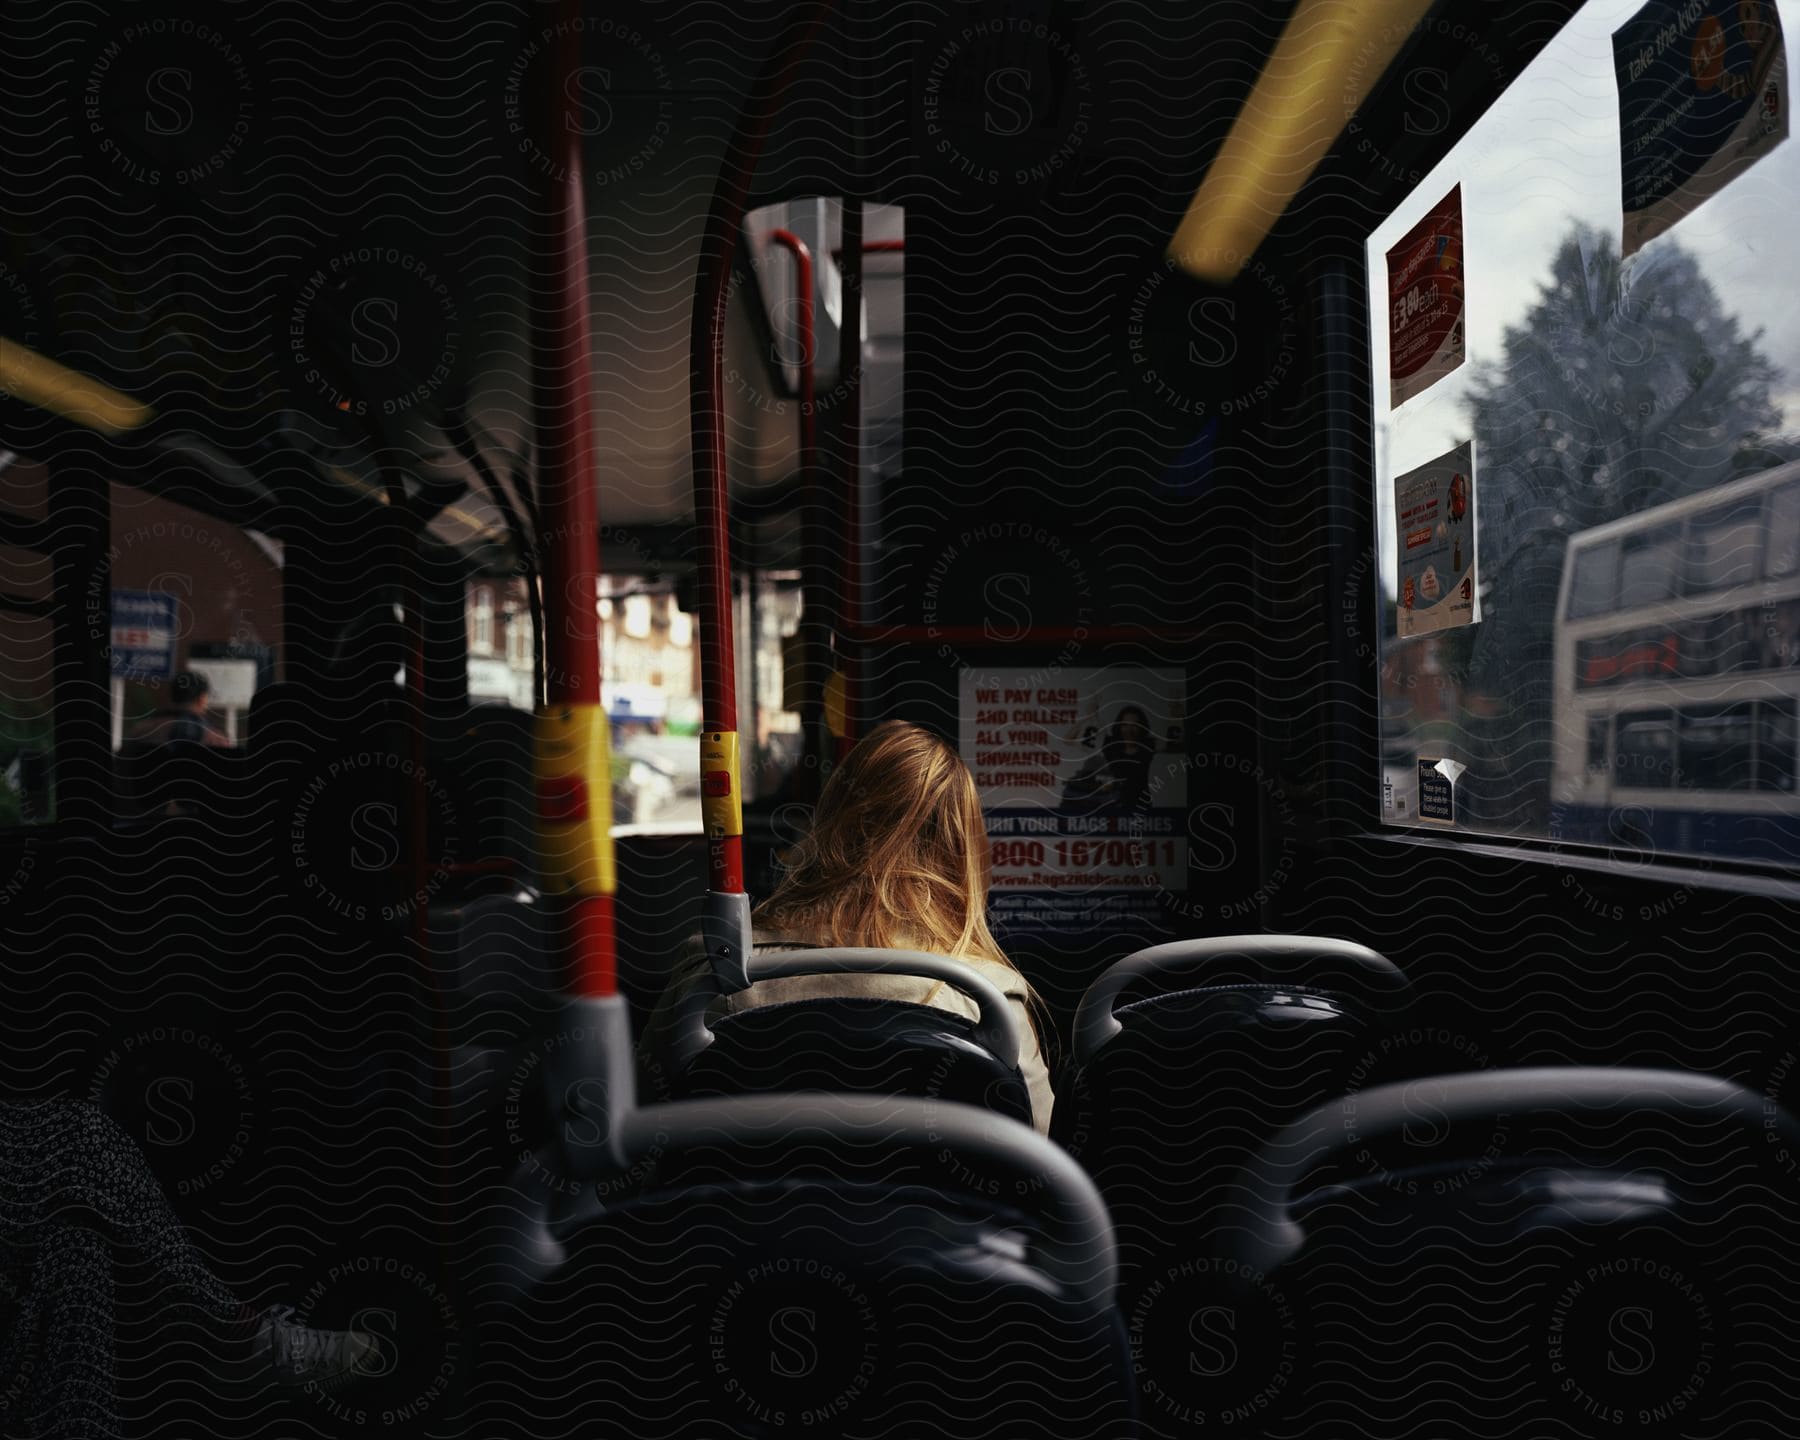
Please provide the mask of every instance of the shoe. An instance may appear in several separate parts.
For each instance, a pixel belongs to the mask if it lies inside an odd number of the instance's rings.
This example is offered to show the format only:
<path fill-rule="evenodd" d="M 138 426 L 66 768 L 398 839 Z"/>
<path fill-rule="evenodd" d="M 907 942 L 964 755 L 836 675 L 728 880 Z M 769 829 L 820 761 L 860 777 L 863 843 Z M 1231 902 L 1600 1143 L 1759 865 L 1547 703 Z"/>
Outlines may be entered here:
<path fill-rule="evenodd" d="M 291 1385 L 344 1381 L 367 1373 L 377 1349 L 375 1338 L 363 1332 L 313 1329 L 293 1320 L 294 1307 L 279 1305 L 265 1311 L 252 1343 L 252 1361 L 259 1368 L 266 1362 L 279 1382 Z"/>

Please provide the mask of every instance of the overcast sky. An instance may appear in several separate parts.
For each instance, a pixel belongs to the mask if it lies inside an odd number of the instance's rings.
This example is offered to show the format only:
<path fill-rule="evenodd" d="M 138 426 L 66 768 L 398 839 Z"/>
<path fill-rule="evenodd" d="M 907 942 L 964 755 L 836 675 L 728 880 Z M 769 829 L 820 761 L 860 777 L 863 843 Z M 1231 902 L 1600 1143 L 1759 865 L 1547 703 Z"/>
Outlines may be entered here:
<path fill-rule="evenodd" d="M 1612 33 L 1641 8 L 1644 0 L 1591 0 L 1369 241 L 1371 309 L 1378 316 L 1386 285 L 1385 251 L 1459 182 L 1464 208 L 1467 360 L 1462 368 L 1392 414 L 1388 404 L 1386 328 L 1373 325 L 1373 384 L 1377 439 L 1379 554 L 1384 585 L 1393 590 L 1392 478 L 1469 437 L 1468 382 L 1475 367 L 1499 358 L 1504 327 L 1518 323 L 1538 298 L 1558 244 L 1577 221 L 1600 227 L 1618 243 L 1621 221 L 1618 92 L 1612 66 Z M 1800 152 L 1790 124 L 1790 136 L 1722 191 L 1639 251 L 1640 264 L 1671 240 L 1697 254 L 1725 309 L 1736 316 L 1746 333 L 1763 328 L 1762 350 L 1784 372 L 1773 390 L 1788 433 L 1800 427 Z M 1794 37 L 1800 30 L 1800 0 L 1778 0 L 1789 58 L 1787 94 L 1792 92 Z"/>

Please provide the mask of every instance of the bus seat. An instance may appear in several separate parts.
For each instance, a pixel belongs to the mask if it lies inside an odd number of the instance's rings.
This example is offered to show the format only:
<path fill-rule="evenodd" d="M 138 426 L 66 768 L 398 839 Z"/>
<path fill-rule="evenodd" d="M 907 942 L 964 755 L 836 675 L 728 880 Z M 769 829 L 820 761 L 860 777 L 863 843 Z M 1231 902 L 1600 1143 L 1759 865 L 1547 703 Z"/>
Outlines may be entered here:
<path fill-rule="evenodd" d="M 819 1091 L 917 1096 L 977 1105 L 1030 1124 L 1030 1096 L 1018 1063 L 1020 1039 L 1009 1001 L 993 983 L 953 958 L 909 951 L 830 947 L 753 955 L 749 967 L 752 982 L 832 974 L 891 974 L 942 981 L 974 1001 L 980 1013 L 975 1020 L 936 1006 L 886 998 L 847 996 L 779 1001 L 709 1019 L 706 1012 L 717 993 L 704 986 L 689 995 L 676 1021 L 666 1065 L 667 1099 L 762 1093 Z"/>
<path fill-rule="evenodd" d="M 747 1096 L 648 1107 L 629 1118 L 625 1162 L 632 1187 L 615 1201 L 589 1197 L 559 1214 L 524 1190 L 505 1190 L 478 1281 L 483 1371 L 477 1378 L 477 1427 L 483 1435 L 537 1435 L 609 1427 L 642 1437 L 751 1437 L 807 1430 L 836 1436 L 1006 1433 L 1009 1437 L 1134 1435 L 1129 1352 L 1113 1299 L 1116 1271 L 1110 1226 L 1099 1195 L 1077 1164 L 1030 1128 L 941 1101 L 841 1095 Z"/>
<path fill-rule="evenodd" d="M 482 877 L 484 892 L 432 906 L 433 951 L 454 1043 L 493 1047 L 515 1046 L 528 1040 L 540 1018 L 550 1010 L 561 972 L 551 952 L 543 899 L 536 889 L 500 874 Z"/>
<path fill-rule="evenodd" d="M 1253 935 L 1181 941 L 1140 950 L 1117 962 L 1092 983 L 1074 1015 L 1071 1054 L 1060 1079 L 1052 1132 L 1093 1174 L 1112 1206 L 1129 1269 L 1142 1257 L 1188 1247 L 1209 1230 L 1224 1188 L 1247 1158 L 1280 1126 L 1343 1088 L 1356 1058 L 1368 1053 L 1374 1033 L 1405 1007 L 1407 982 L 1392 962 L 1362 946 L 1341 940 L 1299 936 Z"/>
<path fill-rule="evenodd" d="M 431 907 L 432 955 L 443 1015 L 452 1096 L 450 1110 L 467 1134 L 477 1137 L 482 1157 L 507 1165 L 527 1136 L 532 1144 L 542 1141 L 540 1067 L 526 1063 L 552 1012 L 561 976 L 550 947 L 544 901 L 536 890 L 498 874 L 478 878 L 482 892 Z"/>
<path fill-rule="evenodd" d="M 1270 1140 L 1242 1177 L 1247 1203 L 1221 1237 L 1228 1262 L 1262 1294 L 1264 1325 L 1238 1326 L 1238 1339 L 1284 1339 L 1290 1366 L 1258 1424 L 1277 1431 L 1301 1414 L 1326 1433 L 1748 1435 L 1800 1405 L 1800 1381 L 1784 1316 L 1800 1282 L 1800 1191 L 1788 1172 L 1800 1146 L 1800 1124 L 1758 1095 L 1719 1078 L 1669 1070 L 1540 1068 L 1432 1077 L 1383 1086 L 1317 1107 Z M 1180 1337 L 1148 1335 L 1164 1323 L 1148 1311 L 1132 1338 L 1163 1357 Z M 1180 1368 L 1157 1360 L 1150 1380 L 1182 1394 Z M 1187 1327 L 1180 1301 L 1159 1306 L 1170 1327 Z M 1272 1382 L 1259 1370 L 1241 1376 L 1234 1395 Z"/>
<path fill-rule="evenodd" d="M 221 809 L 222 790 L 227 781 L 222 751 L 211 749 L 197 741 L 186 740 L 161 742 L 128 739 L 114 757 L 114 784 L 116 813 L 121 821 L 153 824 L 167 817 L 186 815 L 210 815 Z"/>
<path fill-rule="evenodd" d="M 460 860 L 511 860 L 528 876 L 536 857 L 534 754 L 534 715 L 503 705 L 480 704 L 471 706 L 431 749 L 430 766 L 435 780 L 446 789 L 445 805 L 455 814 L 454 854 Z"/>
<path fill-rule="evenodd" d="M 261 761 L 283 761 L 304 758 L 318 742 L 323 725 L 315 716 L 310 691 L 295 681 L 277 681 L 258 689 L 252 697 L 246 715 L 246 736 L 249 751 Z"/>

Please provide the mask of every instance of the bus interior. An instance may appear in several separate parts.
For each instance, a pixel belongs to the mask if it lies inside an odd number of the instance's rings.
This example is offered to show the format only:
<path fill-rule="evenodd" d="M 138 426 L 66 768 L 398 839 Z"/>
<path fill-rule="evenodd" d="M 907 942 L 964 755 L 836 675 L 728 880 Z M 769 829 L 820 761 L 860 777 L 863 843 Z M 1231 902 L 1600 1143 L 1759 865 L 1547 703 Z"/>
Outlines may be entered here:
<path fill-rule="evenodd" d="M 1800 1432 L 1800 999 L 1790 971 L 1800 905 L 1800 164 L 1787 113 L 1797 0 L 610 0 L 492 0 L 482 6 L 16 1 L 1 11 L 0 506 L 0 1109 L 49 1099 L 97 1109 L 137 1147 L 198 1255 L 237 1294 L 288 1299 L 303 1325 L 375 1337 L 358 1372 L 280 1392 L 227 1393 L 146 1259 L 118 1251 L 101 1315 L 113 1358 L 108 1435 L 768 1436 L 1768 1436 Z M 890 720 L 948 741 L 980 793 L 986 924 L 1039 1011 L 955 956 L 853 944 L 754 949 L 750 913 L 786 875 L 845 756 Z M 0 1177 L 0 1433 L 47 1436 L 65 1315 L 38 1293 L 14 1175 Z M 700 978 L 663 1051 L 647 1037 L 686 956 Z M 958 1009 L 840 985 L 881 977 L 949 990 Z M 1035 1038 L 1055 1097 L 1037 1125 L 1022 1058 Z M 747 987 L 806 979 L 804 998 L 733 1011 Z"/>

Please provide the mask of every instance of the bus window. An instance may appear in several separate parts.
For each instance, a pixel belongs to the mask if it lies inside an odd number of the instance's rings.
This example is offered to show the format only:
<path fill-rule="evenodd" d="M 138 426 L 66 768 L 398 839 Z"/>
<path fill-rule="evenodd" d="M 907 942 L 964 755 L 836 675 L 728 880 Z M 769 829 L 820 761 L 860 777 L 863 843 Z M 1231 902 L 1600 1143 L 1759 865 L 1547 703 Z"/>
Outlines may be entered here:
<path fill-rule="evenodd" d="M 1748 703 L 1719 707 L 1694 707 L 1680 711 L 1678 768 L 1684 788 L 1704 790 L 1739 790 L 1751 788 L 1753 752 L 1752 708 Z"/>
<path fill-rule="evenodd" d="M 1629 610 L 1656 603 L 1674 597 L 1680 568 L 1681 526 L 1671 525 L 1644 534 L 1627 537 L 1622 548 L 1620 559 L 1619 609 Z"/>
<path fill-rule="evenodd" d="M 0 827 L 43 822 L 54 818 L 52 794 L 54 631 L 51 609 L 54 596 L 52 562 L 47 553 L 22 546 L 2 545 L 0 553 L 0 659 Z M 0 514 L 40 522 L 49 517 L 47 468 L 0 448 Z"/>
<path fill-rule="evenodd" d="M 1772 579 L 1793 576 L 1800 567 L 1800 481 L 1779 487 L 1771 493 L 1767 538 L 1766 574 Z"/>
<path fill-rule="evenodd" d="M 1767 700 L 1800 704 L 1800 636 L 1789 607 L 1800 607 L 1800 439 L 1793 434 L 1792 367 L 1800 326 L 1789 275 L 1766 265 L 1800 221 L 1800 145 L 1772 147 L 1749 180 L 1725 186 L 1658 234 L 1620 230 L 1620 154 L 1651 143 L 1621 126 L 1617 34 L 1644 14 L 1643 0 L 1583 0 L 1546 46 L 1367 236 L 1364 254 L 1371 315 L 1384 315 L 1409 236 L 1455 208 L 1458 249 L 1439 255 L 1467 287 L 1464 327 L 1425 389 L 1417 388 L 1391 322 L 1370 327 L 1370 403 L 1377 582 L 1383 620 L 1375 683 L 1382 702 L 1415 668 L 1405 651 L 1429 646 L 1443 660 L 1431 711 L 1366 758 L 1390 770 L 1390 753 L 1458 756 L 1468 803 L 1454 806 L 1453 830 L 1619 848 L 1611 775 L 1651 814 L 1642 833 L 1671 853 L 1766 859 L 1766 835 L 1800 833 L 1800 792 L 1689 786 L 1675 767 L 1682 731 L 1675 715 Z M 1440 612 L 1441 633 L 1400 635 L 1404 561 L 1398 479 L 1466 452 L 1474 469 L 1478 537 L 1472 607 Z M 1689 748 L 1715 769 L 1743 752 L 1741 715 L 1690 728 Z M 1605 771 L 1591 772 L 1589 721 L 1612 716 Z"/>
<path fill-rule="evenodd" d="M 0 606 L 0 826 L 38 823 L 52 819 L 51 765 L 54 737 L 52 717 L 54 639 L 52 619 L 46 614 L 27 613 Z"/>
<path fill-rule="evenodd" d="M 1747 615 L 1742 612 L 1733 611 L 1713 617 L 1706 625 L 1703 649 L 1710 658 L 1710 667 L 1700 673 L 1724 676 L 1755 668 L 1759 655 L 1758 648 L 1753 642 Z"/>
<path fill-rule="evenodd" d="M 168 720 L 187 708 L 176 694 L 175 677 L 185 670 L 205 681 L 201 718 L 208 732 L 232 747 L 246 742 L 249 704 L 257 691 L 281 678 L 283 550 L 277 541 L 171 500 L 115 482 L 110 486 L 111 528 L 108 564 L 109 603 L 116 623 L 135 618 L 139 628 L 118 630 L 120 641 L 112 653 L 113 748 L 132 761 L 159 746 L 170 731 Z M 158 629 L 158 617 L 166 617 L 169 632 Z"/>
<path fill-rule="evenodd" d="M 1757 707 L 1756 757 L 1756 789 L 1792 793 L 1796 790 L 1797 773 L 1800 769 L 1796 755 L 1797 742 L 1800 738 L 1800 726 L 1797 722 L 1795 701 L 1763 701 Z"/>
<path fill-rule="evenodd" d="M 754 664 L 755 738 L 752 763 L 746 768 L 745 799 L 752 801 L 778 801 L 790 791 L 794 773 L 802 761 L 803 739 L 798 711 L 786 708 L 796 695 L 798 675 L 786 674 L 785 660 L 799 657 L 792 647 L 804 604 L 798 571 L 755 571 L 741 603 L 746 604 L 754 593 L 754 613 L 746 617 L 746 627 L 753 636 L 753 659 L 742 663 Z"/>
<path fill-rule="evenodd" d="M 1664 627 L 1633 631 L 1581 641 L 1577 648 L 1576 685 L 1582 688 L 1604 687 L 1675 672 L 1681 667 L 1684 650 L 1679 636 Z"/>
<path fill-rule="evenodd" d="M 1756 578 L 1761 526 L 1760 496 L 1753 496 L 1695 517 L 1690 530 L 1687 563 L 1686 592 L 1694 594 L 1747 583 Z"/>
<path fill-rule="evenodd" d="M 1569 603 L 1568 619 L 1581 619 L 1605 613 L 1615 608 L 1619 546 L 1617 542 L 1606 542 L 1580 550 L 1575 556 Z"/>
<path fill-rule="evenodd" d="M 1760 667 L 1765 670 L 1788 670 L 1800 665 L 1800 600 L 1789 600 L 1767 603 L 1753 614 L 1760 625 L 1762 639 Z"/>
<path fill-rule="evenodd" d="M 1675 732 L 1672 712 L 1665 710 L 1626 713 L 1618 717 L 1614 756 L 1614 785 L 1621 788 L 1641 789 L 1650 788 L 1665 789 L 1672 786 L 1675 768 Z"/>
<path fill-rule="evenodd" d="M 506 705 L 529 711 L 534 705 L 536 647 L 525 580 L 517 576 L 482 576 L 469 579 L 465 584 L 466 668 L 470 704 Z"/>
<path fill-rule="evenodd" d="M 1590 773 L 1602 772 L 1606 769 L 1610 721 L 1608 716 L 1596 716 L 1589 719 L 1587 729 L 1587 767 Z"/>

